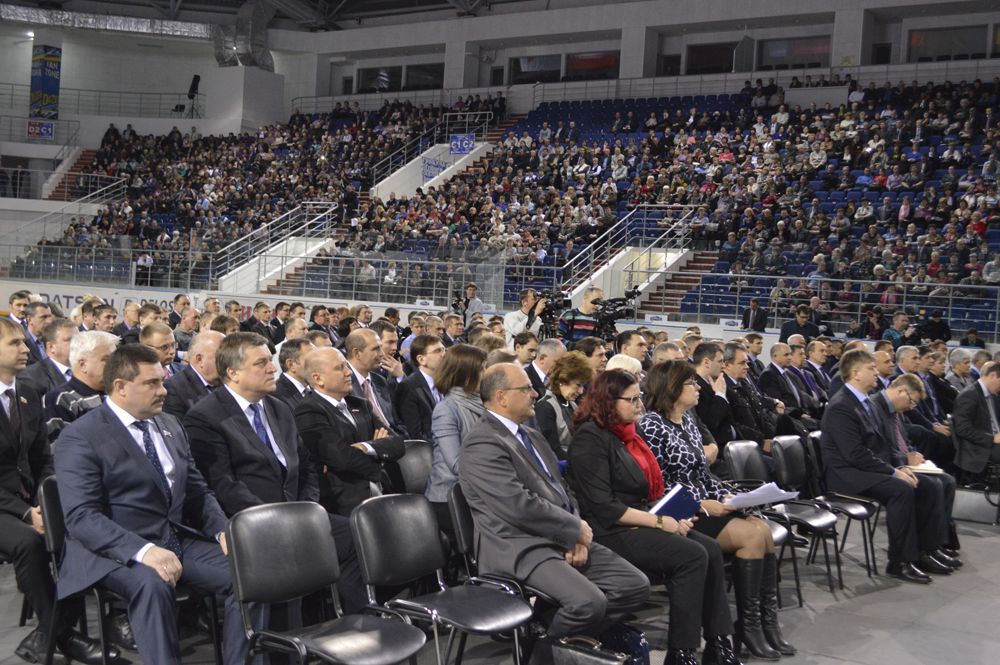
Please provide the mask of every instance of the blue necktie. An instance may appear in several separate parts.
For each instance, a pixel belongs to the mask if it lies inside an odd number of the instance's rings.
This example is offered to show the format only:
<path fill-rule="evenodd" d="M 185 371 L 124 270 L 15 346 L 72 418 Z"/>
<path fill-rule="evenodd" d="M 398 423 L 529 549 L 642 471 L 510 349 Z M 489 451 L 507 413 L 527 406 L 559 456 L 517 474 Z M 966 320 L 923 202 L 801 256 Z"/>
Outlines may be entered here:
<path fill-rule="evenodd" d="M 146 456 L 156 472 L 169 505 L 172 501 L 172 493 L 164 469 L 154 446 L 147 421 L 136 421 L 132 424 L 142 433 L 143 444 Z M 178 539 L 172 527 L 168 522 L 167 537 L 162 546 L 174 553 L 178 559 L 182 559 L 182 549 Z"/>
<path fill-rule="evenodd" d="M 253 414 L 253 423 L 254 429 L 257 435 L 265 445 L 267 449 L 275 459 L 282 471 L 283 477 L 285 472 L 285 467 L 275 452 L 271 441 L 269 437 L 261 415 L 261 408 L 259 404 L 250 404 L 250 408 Z"/>
<path fill-rule="evenodd" d="M 934 417 L 937 418 L 940 416 L 940 410 L 936 394 L 928 379 L 922 376 L 921 378 L 924 384 L 926 393 L 930 398 Z"/>
<path fill-rule="evenodd" d="M 562 499 L 564 507 L 569 512 L 573 512 L 572 504 L 560 481 L 554 478 L 539 456 L 526 431 L 518 427 L 517 436 L 518 438 L 527 451 L 529 455 L 549 482 L 558 493 Z"/>

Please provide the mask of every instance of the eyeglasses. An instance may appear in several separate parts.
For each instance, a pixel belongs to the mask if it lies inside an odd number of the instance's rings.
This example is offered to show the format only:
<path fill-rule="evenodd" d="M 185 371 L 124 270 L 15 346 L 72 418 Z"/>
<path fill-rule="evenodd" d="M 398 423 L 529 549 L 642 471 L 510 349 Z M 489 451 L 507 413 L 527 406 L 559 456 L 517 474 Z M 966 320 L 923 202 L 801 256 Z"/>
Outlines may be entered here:
<path fill-rule="evenodd" d="M 617 398 L 617 399 L 629 402 L 633 407 L 642 406 L 642 399 L 641 395 L 630 397 L 621 397 Z"/>
<path fill-rule="evenodd" d="M 525 386 L 502 389 L 505 391 L 512 391 L 527 392 L 536 393 L 535 389 L 530 385 Z"/>
<path fill-rule="evenodd" d="M 165 352 L 172 349 L 176 349 L 176 343 L 169 343 L 154 347 L 153 348 L 158 351 Z"/>
<path fill-rule="evenodd" d="M 684 382 L 684 386 L 689 386 L 698 387 L 698 383 L 697 380 L 689 380 Z"/>

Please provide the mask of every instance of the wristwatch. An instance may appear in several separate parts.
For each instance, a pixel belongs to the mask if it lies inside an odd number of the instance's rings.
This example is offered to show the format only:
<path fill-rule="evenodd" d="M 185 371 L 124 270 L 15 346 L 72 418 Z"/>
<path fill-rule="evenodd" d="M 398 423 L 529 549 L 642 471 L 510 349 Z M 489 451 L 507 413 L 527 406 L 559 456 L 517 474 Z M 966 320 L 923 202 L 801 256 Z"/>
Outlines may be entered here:
<path fill-rule="evenodd" d="M 660 530 L 662 530 L 663 524 L 663 516 L 661 515 L 657 515 L 656 520 L 656 528 Z"/>

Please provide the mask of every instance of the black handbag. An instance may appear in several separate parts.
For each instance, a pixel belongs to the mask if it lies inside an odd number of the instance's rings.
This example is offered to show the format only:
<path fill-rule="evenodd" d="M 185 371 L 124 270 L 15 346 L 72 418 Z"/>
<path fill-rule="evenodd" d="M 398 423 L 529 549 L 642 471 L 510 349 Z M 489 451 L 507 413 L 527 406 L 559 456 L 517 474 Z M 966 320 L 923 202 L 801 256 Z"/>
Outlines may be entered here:
<path fill-rule="evenodd" d="M 572 636 L 561 638 L 550 638 L 542 636 L 538 638 L 532 650 L 529 665 L 628 665 L 630 658 L 625 654 L 604 649 L 599 641 L 585 636 Z"/>

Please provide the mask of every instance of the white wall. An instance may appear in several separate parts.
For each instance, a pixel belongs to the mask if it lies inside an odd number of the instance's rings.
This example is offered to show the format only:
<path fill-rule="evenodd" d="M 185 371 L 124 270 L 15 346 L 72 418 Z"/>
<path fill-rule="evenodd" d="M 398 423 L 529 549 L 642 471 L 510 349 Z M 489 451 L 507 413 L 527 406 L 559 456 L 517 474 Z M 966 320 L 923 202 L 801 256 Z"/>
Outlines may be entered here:
<path fill-rule="evenodd" d="M 417 187 L 440 186 L 449 178 L 477 160 L 493 148 L 491 143 L 477 143 L 470 154 L 450 154 L 450 144 L 437 144 L 429 148 L 391 175 L 372 187 L 372 195 L 384 198 L 392 193 L 408 197 L 414 195 Z M 434 178 L 425 181 L 423 175 L 423 163 L 425 159 L 433 159 L 450 165 Z"/>

